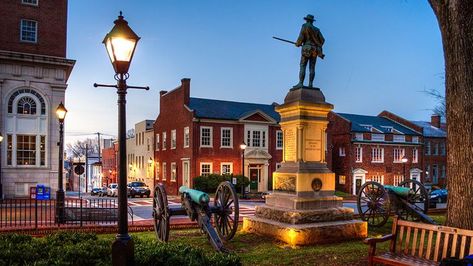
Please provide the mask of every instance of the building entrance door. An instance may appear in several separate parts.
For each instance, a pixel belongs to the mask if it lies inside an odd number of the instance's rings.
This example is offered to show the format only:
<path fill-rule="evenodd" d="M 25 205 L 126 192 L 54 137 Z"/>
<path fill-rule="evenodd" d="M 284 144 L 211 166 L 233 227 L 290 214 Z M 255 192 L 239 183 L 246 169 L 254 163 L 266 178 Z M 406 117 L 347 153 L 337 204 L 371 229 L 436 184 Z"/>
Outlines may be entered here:
<path fill-rule="evenodd" d="M 183 175 L 183 179 L 182 183 L 183 185 L 188 187 L 188 188 L 192 187 L 190 185 L 190 162 L 188 161 L 183 161 L 182 166 L 183 172 L 182 177 Z"/>
<path fill-rule="evenodd" d="M 365 180 L 365 176 L 363 175 L 355 175 L 354 178 L 353 194 L 357 195 L 362 185 L 364 184 Z"/>
<path fill-rule="evenodd" d="M 250 190 L 253 191 L 257 191 L 258 189 L 258 184 L 260 180 L 261 169 L 258 167 L 251 167 L 249 168 L 250 182 Z"/>

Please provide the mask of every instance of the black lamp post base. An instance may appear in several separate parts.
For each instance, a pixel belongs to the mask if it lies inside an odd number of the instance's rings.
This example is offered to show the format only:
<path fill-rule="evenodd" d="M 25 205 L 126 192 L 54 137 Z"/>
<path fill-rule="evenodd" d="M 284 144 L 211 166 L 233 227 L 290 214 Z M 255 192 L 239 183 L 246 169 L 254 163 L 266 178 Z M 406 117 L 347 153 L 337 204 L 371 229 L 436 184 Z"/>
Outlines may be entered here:
<path fill-rule="evenodd" d="M 132 238 L 128 235 L 123 236 L 119 234 L 116 238 L 112 245 L 112 265 L 117 266 L 125 266 L 134 265 L 134 242 Z"/>

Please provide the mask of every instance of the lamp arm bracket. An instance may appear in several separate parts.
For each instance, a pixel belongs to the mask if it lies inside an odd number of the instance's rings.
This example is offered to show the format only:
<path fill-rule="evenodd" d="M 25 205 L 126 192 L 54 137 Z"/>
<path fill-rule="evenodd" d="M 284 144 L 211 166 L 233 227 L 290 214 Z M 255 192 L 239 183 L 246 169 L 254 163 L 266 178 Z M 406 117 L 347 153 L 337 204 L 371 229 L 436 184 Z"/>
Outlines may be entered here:
<path fill-rule="evenodd" d="M 105 87 L 118 88 L 118 86 L 116 85 L 112 85 L 102 84 L 94 83 L 93 86 L 96 87 Z"/>
<path fill-rule="evenodd" d="M 127 86 L 128 89 L 141 89 L 148 90 L 150 89 L 149 86 Z"/>

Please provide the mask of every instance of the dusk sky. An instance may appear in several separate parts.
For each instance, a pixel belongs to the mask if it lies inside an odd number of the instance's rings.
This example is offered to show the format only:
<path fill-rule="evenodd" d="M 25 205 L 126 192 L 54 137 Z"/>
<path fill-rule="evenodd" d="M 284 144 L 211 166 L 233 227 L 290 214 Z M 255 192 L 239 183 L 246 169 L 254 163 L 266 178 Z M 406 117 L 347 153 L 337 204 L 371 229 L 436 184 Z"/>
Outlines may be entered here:
<path fill-rule="evenodd" d="M 150 91 L 130 90 L 127 96 L 127 128 L 131 129 L 139 121 L 156 118 L 159 110 L 159 90 L 172 90 L 179 85 L 181 78 L 191 78 L 191 97 L 195 97 L 269 104 L 273 102 L 282 103 L 288 90 L 298 82 L 300 48 L 272 39 L 272 35 L 296 41 L 305 14 L 313 14 L 316 19 L 315 25 L 320 28 L 326 40 L 324 46 L 325 60 L 317 60 L 315 86 L 321 88 L 328 102 L 333 103 L 337 112 L 372 115 L 388 110 L 406 118 L 414 120 L 429 120 L 436 101 L 424 93 L 425 89 L 437 89 L 444 93 L 444 64 L 441 37 L 436 18 L 426 0 L 312 0 L 308 1 L 258 0 L 219 1 L 215 0 L 186 1 L 118 0 L 70 0 L 68 22 L 68 58 L 77 60 L 66 93 L 66 106 L 69 111 L 66 120 L 66 138 L 70 141 L 76 136 L 94 132 L 117 135 L 117 95 L 115 89 L 92 87 L 93 82 L 114 84 L 114 73 L 102 42 L 104 36 L 111 29 L 120 9 L 134 31 L 141 37 L 130 70 L 129 85 L 150 86 Z"/>

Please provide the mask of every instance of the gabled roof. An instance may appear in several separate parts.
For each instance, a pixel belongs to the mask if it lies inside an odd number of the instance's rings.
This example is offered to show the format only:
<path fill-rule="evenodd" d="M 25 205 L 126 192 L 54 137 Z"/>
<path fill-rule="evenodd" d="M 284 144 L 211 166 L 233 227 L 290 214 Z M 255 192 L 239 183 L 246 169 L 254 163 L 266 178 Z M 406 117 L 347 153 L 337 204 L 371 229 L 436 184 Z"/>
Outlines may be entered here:
<path fill-rule="evenodd" d="M 410 121 L 413 123 L 423 128 L 423 135 L 426 137 L 446 137 L 446 131 L 443 129 L 432 126 L 430 122 L 424 121 Z"/>
<path fill-rule="evenodd" d="M 274 106 L 269 104 L 263 104 L 247 103 L 227 101 L 209 99 L 195 98 L 191 97 L 189 103 L 189 108 L 195 112 L 195 116 L 199 118 L 219 119 L 228 120 L 238 120 L 250 114 L 258 111 L 262 112 L 278 122 L 280 121 L 280 117 L 278 113 L 274 110 Z"/>
<path fill-rule="evenodd" d="M 391 133 L 388 128 L 392 128 L 397 131 L 403 134 L 408 135 L 420 135 L 420 134 L 404 126 L 384 117 L 376 116 L 359 115 L 355 114 L 337 113 L 341 117 L 351 122 L 351 130 L 354 132 L 370 132 L 375 133 L 375 131 L 371 131 L 362 125 L 369 125 L 371 126 L 381 133 Z"/>

